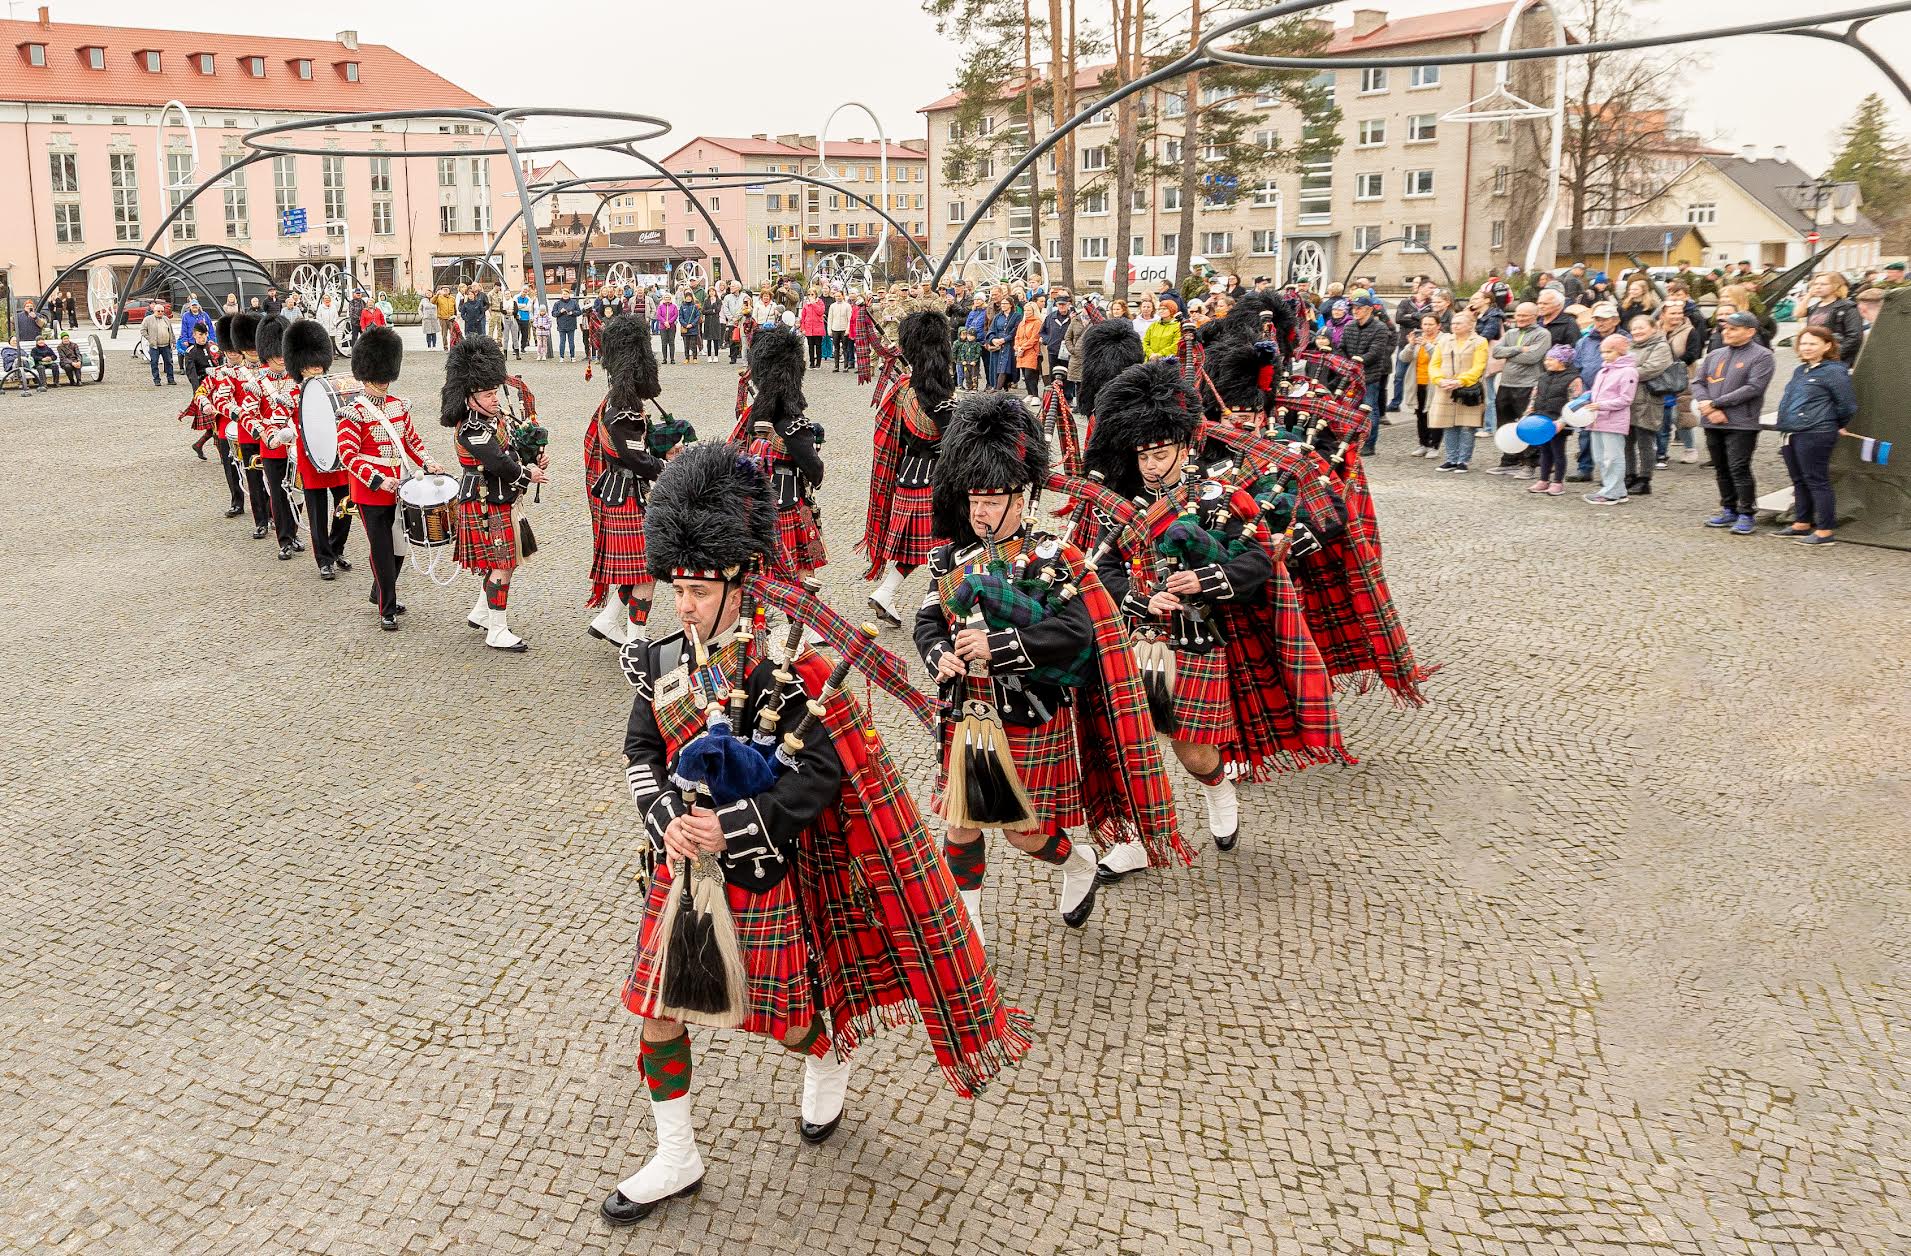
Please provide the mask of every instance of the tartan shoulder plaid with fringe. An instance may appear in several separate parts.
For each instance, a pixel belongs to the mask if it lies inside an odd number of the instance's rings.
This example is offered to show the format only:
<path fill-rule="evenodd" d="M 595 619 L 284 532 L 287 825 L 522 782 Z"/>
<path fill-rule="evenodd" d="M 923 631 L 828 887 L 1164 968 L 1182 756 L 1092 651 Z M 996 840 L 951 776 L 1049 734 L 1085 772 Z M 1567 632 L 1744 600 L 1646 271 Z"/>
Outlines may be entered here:
<path fill-rule="evenodd" d="M 1065 568 L 1058 568 L 1059 582 L 1043 578 L 1039 568 L 1034 576 L 1013 561 L 1023 552 L 1034 554 L 1039 547 L 1053 540 L 1058 548 L 1053 558 L 1061 560 L 1060 541 L 1046 534 L 1036 533 L 1012 540 L 999 547 L 994 561 L 985 561 L 979 550 L 974 558 L 937 577 L 937 590 L 946 615 L 957 624 L 979 606 L 988 629 L 1027 628 L 1046 619 L 1055 612 L 1060 586 L 1070 578 Z M 1078 688 L 1086 678 L 1092 644 L 1068 662 L 1040 665 L 1024 674 L 1029 679 L 1070 689 Z"/>
<path fill-rule="evenodd" d="M 863 580 L 875 580 L 890 560 L 888 548 L 890 514 L 903 456 L 901 429 L 904 421 L 899 398 L 908 388 L 906 373 L 896 388 L 888 391 L 877 389 L 878 404 L 864 533 L 857 547 L 869 556 L 869 565 Z"/>
<path fill-rule="evenodd" d="M 1041 404 L 1042 423 L 1045 435 L 1052 432 L 1057 436 L 1063 454 L 1061 469 L 1067 475 L 1081 475 L 1083 454 L 1072 409 L 1067 399 L 1063 382 L 1052 379 L 1043 396 Z"/>
<path fill-rule="evenodd" d="M 1243 769 L 1250 779 L 1265 780 L 1278 772 L 1329 763 L 1357 763 L 1341 742 L 1331 676 L 1312 636 L 1284 563 L 1277 563 L 1260 596 L 1241 602 L 1220 604 L 1218 610 L 1228 658 L 1230 683 L 1235 691 Z"/>

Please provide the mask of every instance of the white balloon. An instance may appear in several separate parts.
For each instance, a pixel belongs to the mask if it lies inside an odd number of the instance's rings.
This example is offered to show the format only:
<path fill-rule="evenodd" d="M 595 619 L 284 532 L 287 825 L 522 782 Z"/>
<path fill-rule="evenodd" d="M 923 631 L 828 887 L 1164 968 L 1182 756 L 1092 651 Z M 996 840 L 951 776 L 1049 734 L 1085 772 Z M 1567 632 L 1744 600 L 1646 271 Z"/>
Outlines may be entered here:
<path fill-rule="evenodd" d="M 1574 429 L 1581 429 L 1589 426 L 1595 416 L 1594 408 L 1589 404 L 1576 407 L 1566 407 L 1560 417 L 1563 424 Z"/>
<path fill-rule="evenodd" d="M 784 326 L 794 328 L 797 324 L 797 320 L 796 315 L 792 312 L 786 311 L 781 315 L 781 320 Z"/>
<path fill-rule="evenodd" d="M 1504 454 L 1513 455 L 1524 452 L 1529 446 L 1518 436 L 1515 426 L 1509 423 L 1499 425 L 1493 434 L 1494 445 Z"/>

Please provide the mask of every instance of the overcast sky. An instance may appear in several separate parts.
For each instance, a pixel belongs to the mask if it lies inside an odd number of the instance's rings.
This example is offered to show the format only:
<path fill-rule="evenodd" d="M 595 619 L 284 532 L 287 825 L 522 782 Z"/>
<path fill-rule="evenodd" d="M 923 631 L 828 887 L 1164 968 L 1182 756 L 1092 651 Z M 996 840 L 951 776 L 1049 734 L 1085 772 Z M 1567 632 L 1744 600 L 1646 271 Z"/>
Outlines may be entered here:
<path fill-rule="evenodd" d="M 657 156 L 691 135 L 818 130 L 835 106 L 852 99 L 869 104 L 894 138 L 921 137 L 924 122 L 916 110 L 947 91 L 959 53 L 912 0 L 463 0 L 442 3 L 342 0 L 308 6 L 171 8 L 142 0 L 51 0 L 55 21 L 193 27 L 192 12 L 237 32 L 329 38 L 339 29 L 356 28 L 364 41 L 387 44 L 493 102 L 623 109 L 660 115 L 673 122 L 673 135 L 646 147 Z M 1780 143 L 1813 174 L 1830 158 L 1838 131 L 1867 91 L 1895 94 L 1879 73 L 1854 53 L 1819 40 L 1761 35 L 1708 46 L 1712 63 L 1686 86 L 1692 124 L 1728 148 L 1755 141 L 1763 154 Z M 1785 16 L 1813 0 L 1640 0 L 1641 28 L 1668 32 Z M 1911 68 L 1911 14 L 1881 19 L 1866 32 L 1884 56 Z M 1468 0 L 1372 0 L 1333 6 L 1341 22 L 1357 7 L 1376 7 L 1399 16 L 1465 7 Z M 830 130 L 837 139 L 873 132 L 859 110 L 845 110 Z M 37 0 L 10 4 L 10 16 L 31 17 Z M 1893 110 L 1902 131 L 1911 134 L 1911 113 L 1900 104 Z M 1183 0 L 1154 0 L 1153 4 L 1184 12 Z M 1080 11 L 1100 11 L 1096 0 L 1078 0 Z M 1832 7 L 1861 7 L 1862 0 L 1832 0 Z"/>

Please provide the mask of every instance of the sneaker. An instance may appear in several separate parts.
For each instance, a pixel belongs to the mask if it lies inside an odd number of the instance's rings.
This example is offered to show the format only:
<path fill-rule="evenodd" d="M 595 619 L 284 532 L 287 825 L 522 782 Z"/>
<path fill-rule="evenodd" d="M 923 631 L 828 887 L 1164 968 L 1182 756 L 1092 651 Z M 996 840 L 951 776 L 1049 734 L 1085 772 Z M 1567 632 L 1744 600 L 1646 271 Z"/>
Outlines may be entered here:
<path fill-rule="evenodd" d="M 1515 467 L 1508 469 L 1507 473 L 1512 478 L 1516 480 L 1526 480 L 1532 478 L 1532 473 L 1524 467 Z"/>
<path fill-rule="evenodd" d="M 1685 449 L 1680 456 L 1680 461 L 1685 464 L 1695 464 L 1699 462 L 1699 454 L 1695 447 L 1691 449 Z"/>
<path fill-rule="evenodd" d="M 1662 457 L 1656 460 L 1655 465 L 1655 469 L 1665 469 L 1669 467 L 1669 459 Z"/>
<path fill-rule="evenodd" d="M 1456 463 L 1449 468 L 1453 473 L 1460 474 L 1467 473 L 1470 469 L 1468 464 L 1464 463 Z"/>
<path fill-rule="evenodd" d="M 1725 528 L 1733 526 L 1738 517 L 1735 511 L 1729 510 L 1722 510 L 1717 514 L 1704 521 L 1704 526 L 1711 528 Z"/>
<path fill-rule="evenodd" d="M 1784 527 L 1774 529 L 1768 534 L 1772 536 L 1793 539 L 1802 539 L 1813 534 L 1813 530 L 1809 527 L 1802 529 L 1795 529 L 1789 525 Z"/>
<path fill-rule="evenodd" d="M 1455 470 L 1458 465 L 1450 461 L 1444 461 L 1435 470 L 1442 472 L 1449 472 Z"/>
<path fill-rule="evenodd" d="M 1640 479 L 1633 487 L 1631 491 L 1638 495 L 1651 495 L 1653 490 L 1652 485 L 1652 479 L 1648 477 Z"/>
<path fill-rule="evenodd" d="M 1526 491 L 1530 494 L 1542 494 L 1548 491 L 1550 487 L 1549 481 L 1535 481 L 1530 485 Z"/>
<path fill-rule="evenodd" d="M 1565 482 L 1570 483 L 1591 483 L 1593 478 L 1590 473 L 1576 473 L 1567 476 Z"/>
<path fill-rule="evenodd" d="M 1732 535 L 1748 536 L 1754 534 L 1755 528 L 1753 516 L 1749 514 L 1740 514 L 1731 529 Z"/>
<path fill-rule="evenodd" d="M 1797 543 L 1809 546 L 1828 546 L 1836 543 L 1834 536 L 1819 534 L 1815 532 L 1800 537 Z"/>
<path fill-rule="evenodd" d="M 1593 506 L 1611 506 L 1624 503 L 1629 499 L 1624 497 L 1616 498 L 1611 498 L 1598 494 L 1589 494 L 1582 499 Z"/>
<path fill-rule="evenodd" d="M 1565 490 L 1563 482 L 1552 482 L 1545 490 L 1548 495 L 1558 496 L 1564 494 Z"/>
<path fill-rule="evenodd" d="M 1513 475 L 1518 474 L 1519 468 L 1512 466 L 1502 465 L 1486 469 L 1486 474 L 1498 476 L 1504 476 Z"/>

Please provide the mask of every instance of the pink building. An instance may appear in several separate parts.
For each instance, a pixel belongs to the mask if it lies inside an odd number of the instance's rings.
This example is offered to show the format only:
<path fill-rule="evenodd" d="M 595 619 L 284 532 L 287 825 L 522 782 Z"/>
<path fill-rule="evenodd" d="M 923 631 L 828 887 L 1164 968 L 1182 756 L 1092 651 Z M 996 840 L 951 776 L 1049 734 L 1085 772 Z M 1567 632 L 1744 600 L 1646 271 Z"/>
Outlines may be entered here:
<path fill-rule="evenodd" d="M 360 43 L 355 32 L 341 32 L 334 41 L 54 23 L 43 6 L 37 19 L 0 22 L 0 276 L 9 295 L 37 295 L 66 266 L 92 252 L 118 245 L 142 246 L 182 194 L 170 189 L 199 182 L 245 152 L 239 136 L 256 127 L 341 113 L 484 105 L 478 98 L 387 46 Z M 353 271 L 366 285 L 393 292 L 426 288 L 458 259 L 484 253 L 490 228 L 515 209 L 515 186 L 505 157 L 482 155 L 496 144 L 478 125 L 427 119 L 288 136 L 288 142 L 317 149 L 332 144 L 377 155 L 264 157 L 201 195 L 155 248 L 173 253 L 196 244 L 228 244 L 257 258 L 281 283 L 302 263 L 343 265 L 349 235 Z M 523 232 L 512 231 L 497 250 L 511 283 L 522 278 Z M 309 225 L 304 234 L 282 234 L 281 213 L 303 208 Z M 411 149 L 467 149 L 474 157 L 406 157 Z M 170 100 L 187 106 L 196 132 L 197 161 L 186 125 Z M 83 274 L 64 285 L 78 297 L 84 294 Z M 111 261 L 123 280 L 131 258 Z M 326 229 L 328 219 L 346 222 L 349 230 Z"/>

